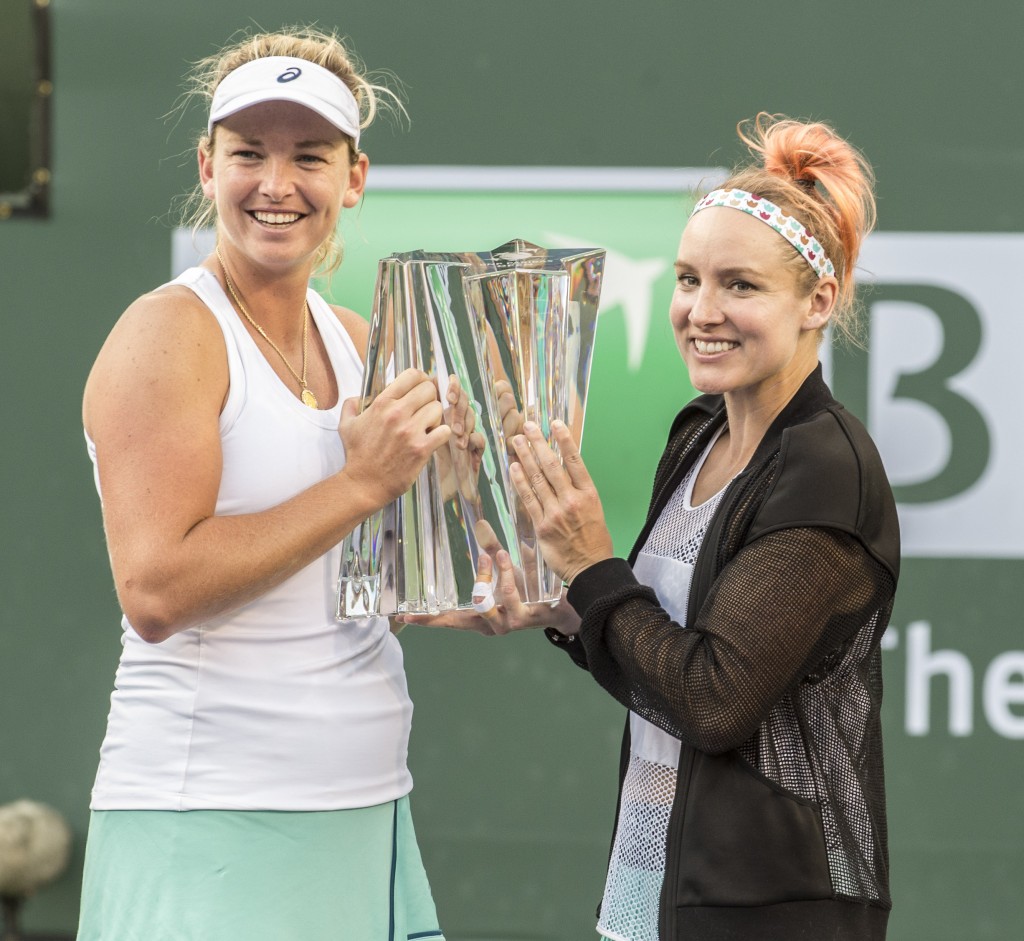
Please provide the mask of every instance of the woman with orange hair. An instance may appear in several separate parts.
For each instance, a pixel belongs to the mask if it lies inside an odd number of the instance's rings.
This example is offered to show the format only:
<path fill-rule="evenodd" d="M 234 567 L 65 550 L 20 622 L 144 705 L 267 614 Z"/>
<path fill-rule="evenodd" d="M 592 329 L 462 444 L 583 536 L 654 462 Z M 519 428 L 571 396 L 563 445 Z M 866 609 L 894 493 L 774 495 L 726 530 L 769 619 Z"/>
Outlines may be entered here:
<path fill-rule="evenodd" d="M 615 558 L 597 492 L 565 427 L 552 425 L 560 459 L 530 422 L 514 441 L 519 460 L 511 473 L 537 529 L 544 556 L 569 586 L 561 605 L 547 615 L 549 636 L 629 711 L 622 756 L 619 806 L 598 930 L 613 941 L 752 939 L 778 941 L 884 938 L 890 905 L 880 720 L 881 670 L 879 643 L 892 608 L 899 567 L 899 530 L 893 497 L 879 456 L 864 427 L 833 398 L 822 377 L 818 354 L 825 330 L 852 333 L 853 270 L 862 240 L 874 222 L 872 173 L 861 155 L 827 126 L 761 115 L 741 135 L 756 159 L 699 202 L 683 232 L 676 262 L 677 287 L 668 313 L 693 386 L 702 393 L 675 418 L 657 473 L 648 517 L 628 559 Z M 539 612 L 521 605 L 507 553 L 496 553 L 495 610 L 467 625 L 489 634 L 538 625 Z"/>

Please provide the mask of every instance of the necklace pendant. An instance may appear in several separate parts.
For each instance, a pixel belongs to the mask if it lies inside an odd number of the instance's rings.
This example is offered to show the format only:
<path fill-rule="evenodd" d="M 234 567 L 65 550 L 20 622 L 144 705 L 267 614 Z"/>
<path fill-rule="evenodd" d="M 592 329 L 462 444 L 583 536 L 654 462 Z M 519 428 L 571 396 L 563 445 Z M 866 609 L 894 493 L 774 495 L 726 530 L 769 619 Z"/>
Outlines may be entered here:
<path fill-rule="evenodd" d="M 300 397 L 303 404 L 314 409 L 318 409 L 318 401 L 313 393 L 307 388 L 303 388 Z"/>

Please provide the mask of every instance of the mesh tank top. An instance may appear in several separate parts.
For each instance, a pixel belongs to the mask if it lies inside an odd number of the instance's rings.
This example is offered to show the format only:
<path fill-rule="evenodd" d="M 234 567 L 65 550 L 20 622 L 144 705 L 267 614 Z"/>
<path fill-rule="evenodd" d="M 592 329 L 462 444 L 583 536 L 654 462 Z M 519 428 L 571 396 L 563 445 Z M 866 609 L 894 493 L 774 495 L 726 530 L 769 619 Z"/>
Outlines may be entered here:
<path fill-rule="evenodd" d="M 669 819 L 675 796 L 680 746 L 678 739 L 630 712 L 630 757 L 620 796 L 620 808 L 597 930 L 611 941 L 658 941 L 658 911 L 666 861 L 666 843 Z M 637 579 L 654 590 L 661 605 L 676 623 L 685 625 L 693 567 L 703 539 L 725 489 L 698 506 L 691 505 L 694 482 L 721 430 L 678 486 L 651 531 L 633 567 Z"/>

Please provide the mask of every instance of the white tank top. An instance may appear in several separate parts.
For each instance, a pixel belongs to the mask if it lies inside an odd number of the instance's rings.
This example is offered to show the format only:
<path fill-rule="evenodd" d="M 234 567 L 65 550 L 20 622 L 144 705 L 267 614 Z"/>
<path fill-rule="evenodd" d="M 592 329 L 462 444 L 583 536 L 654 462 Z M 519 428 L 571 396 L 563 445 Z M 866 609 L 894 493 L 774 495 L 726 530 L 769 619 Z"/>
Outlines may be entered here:
<path fill-rule="evenodd" d="M 123 618 L 123 645 L 91 807 L 95 809 L 214 809 L 327 810 L 369 806 L 404 796 L 412 787 L 406 754 L 412 713 L 399 644 L 384 617 L 340 624 L 333 617 L 340 548 L 336 547 L 262 597 L 230 613 L 181 632 L 156 645 L 146 644 Z M 332 409 L 314 410 L 302 404 L 281 381 L 254 342 L 210 271 L 193 267 L 172 282 L 189 287 L 207 305 L 222 327 L 227 350 L 230 390 L 219 422 L 224 466 L 216 507 L 218 516 L 258 512 L 280 503 L 342 468 L 346 456 L 337 429 L 342 400 L 361 393 L 363 367 L 349 335 L 321 297 L 310 289 L 307 299 L 338 379 L 339 403 Z M 96 448 L 86 439 L 94 465 Z"/>

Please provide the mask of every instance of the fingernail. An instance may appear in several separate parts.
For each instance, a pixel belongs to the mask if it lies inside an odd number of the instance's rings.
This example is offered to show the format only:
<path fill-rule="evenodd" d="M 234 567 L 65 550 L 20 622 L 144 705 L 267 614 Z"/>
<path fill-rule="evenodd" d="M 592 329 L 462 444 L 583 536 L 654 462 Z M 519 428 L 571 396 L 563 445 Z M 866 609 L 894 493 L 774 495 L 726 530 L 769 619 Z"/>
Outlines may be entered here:
<path fill-rule="evenodd" d="M 532 421 L 526 421 L 524 424 L 524 430 L 529 433 L 538 430 L 538 427 L 536 423 Z"/>

